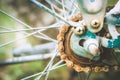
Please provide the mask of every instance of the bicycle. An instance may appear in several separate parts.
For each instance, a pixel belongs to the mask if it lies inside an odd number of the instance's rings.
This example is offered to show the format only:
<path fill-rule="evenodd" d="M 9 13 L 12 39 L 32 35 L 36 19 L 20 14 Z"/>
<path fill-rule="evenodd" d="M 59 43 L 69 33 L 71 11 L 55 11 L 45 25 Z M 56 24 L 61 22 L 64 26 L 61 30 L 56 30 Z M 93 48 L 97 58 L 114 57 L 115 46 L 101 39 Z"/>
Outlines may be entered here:
<path fill-rule="evenodd" d="M 97 66 L 93 64 L 95 59 L 95 61 L 99 60 L 99 56 L 100 54 L 98 49 L 94 46 L 97 50 L 97 52 L 92 49 L 94 47 L 90 47 L 92 55 L 90 55 L 86 56 L 88 52 L 85 52 L 84 52 L 85 50 L 80 49 L 80 51 L 78 52 L 73 48 L 77 45 L 76 44 L 71 46 L 72 50 L 78 55 L 84 57 L 87 61 L 84 62 L 88 62 L 90 63 L 84 63 L 88 66 L 91 66 L 86 68 L 84 64 L 83 67 L 79 68 L 81 67 L 72 63 L 76 61 L 78 65 L 79 63 L 80 62 L 75 59 L 71 58 L 70 60 L 63 54 L 64 52 L 64 47 L 68 45 L 63 46 L 62 38 L 64 42 L 66 40 L 63 38 L 68 38 L 71 36 L 67 37 L 61 36 L 66 34 L 69 35 L 73 32 L 77 35 L 83 35 L 84 32 L 85 34 L 86 28 L 85 29 L 86 25 L 83 21 L 78 24 L 78 21 L 81 21 L 81 17 L 82 17 L 80 13 L 78 13 L 76 17 L 75 13 L 79 12 L 79 6 L 77 5 L 75 5 L 79 3 L 75 0 L 65 0 L 67 1 L 60 0 L 62 1 L 55 0 L 57 1 L 51 0 L 46 0 L 47 3 L 50 4 L 51 8 L 52 9 L 50 9 L 42 4 L 35 0 L 30 0 L 39 7 L 45 10 L 49 13 L 56 17 L 56 23 L 47 27 L 33 28 L 12 16 L 8 14 L 3 11 L 0 11 L 2 13 L 23 25 L 27 27 L 28 28 L 23 29 L 15 30 L 1 26 L 1 28 L 6 30 L 8 31 L 1 31 L 0 34 L 7 33 L 18 32 L 23 31 L 23 35 L 24 34 L 27 36 L 10 41 L 0 45 L 0 47 L 2 47 L 14 42 L 21 39 L 28 37 L 32 35 L 38 38 L 40 38 L 51 41 L 55 43 L 59 43 L 58 46 L 58 47 L 59 52 L 56 50 L 58 49 L 56 49 L 54 54 L 50 54 L 38 55 L 34 55 L 28 57 L 14 58 L 15 61 L 11 61 L 14 59 L 7 60 L 7 62 L 5 61 L 1 62 L 1 65 L 5 65 L 18 63 L 37 60 L 42 59 L 50 58 L 51 56 L 51 60 L 50 61 L 43 71 L 34 75 L 24 78 L 21 80 L 25 80 L 35 76 L 39 76 L 34 80 L 38 80 L 41 79 L 42 76 L 46 74 L 45 79 L 46 80 L 48 79 L 48 75 L 50 74 L 50 71 L 60 67 L 65 66 L 64 61 L 66 62 L 68 67 L 72 68 L 72 66 L 76 71 L 81 72 L 81 71 L 90 72 L 87 77 L 87 80 L 88 80 L 91 73 L 91 69 L 90 67 L 92 67 Z M 93 28 L 88 27 L 87 29 L 91 32 L 87 32 L 85 36 L 89 37 L 88 34 L 93 38 L 97 40 L 96 35 L 98 36 L 103 36 L 105 35 L 99 33 L 102 33 L 103 24 L 98 28 L 99 24 L 96 23 L 97 22 L 99 21 L 95 20 L 92 25 L 95 28 Z M 68 25 L 63 25 L 63 27 L 60 32 L 58 37 L 58 41 L 42 33 L 41 31 L 43 31 L 49 28 L 58 28 L 59 30 L 59 26 L 66 23 Z M 88 42 L 90 41 L 91 43 L 95 42 L 95 45 L 99 46 L 98 41 L 91 39 L 90 39 L 86 42 L 85 41 L 86 39 L 86 37 L 80 40 L 80 46 L 85 46 L 85 49 L 88 49 L 86 48 L 87 46 L 85 45 L 92 44 Z M 113 68 L 104 67 L 100 66 L 101 67 L 95 67 L 93 70 L 97 72 L 103 71 L 107 72 L 108 70 Z M 114 38 L 118 37 L 120 35 L 116 32 L 117 33 L 113 33 L 112 29 L 114 29 L 113 27 L 109 29 L 110 32 L 111 30 L 111 34 L 108 34 L 106 38 L 111 39 L 111 36 L 113 37 Z M 62 60 L 61 60 L 55 64 L 53 64 L 56 56 L 60 56 L 57 54 L 59 53 L 60 51 L 61 55 Z M 28 49 L 27 48 L 24 50 L 28 50 L 30 54 L 33 54 L 34 52 L 33 50 L 32 52 L 32 48 L 28 43 Z M 51 43 L 50 44 L 40 45 L 40 49 L 42 46 L 43 48 L 39 50 L 45 49 L 45 47 L 49 45 L 53 45 L 54 49 L 55 44 Z M 116 23 L 114 20 L 110 21 L 109 17 L 106 17 L 106 20 L 109 21 L 105 23 L 110 24 L 108 23 L 113 22 L 114 26 Z M 108 47 L 112 48 L 114 47 L 118 47 L 119 45 L 119 43 L 114 45 L 114 42 L 113 45 L 111 43 Z M 69 25 L 72 26 L 76 26 L 72 29 L 71 27 L 71 31 L 70 34 L 67 34 L 68 31 L 69 33 Z M 103 12 L 102 14 L 104 17 L 106 7 L 104 6 Z M 79 54 L 82 50 L 83 52 L 86 55 Z M 81 14 L 85 17 L 83 18 L 89 20 L 87 16 L 86 18 L 85 15 Z M 106 62 L 103 63 L 106 64 L 110 66 L 112 66 L 114 65 L 111 65 Z M 102 42 L 100 43 L 106 47 L 106 46 L 104 42 Z M 38 50 L 39 46 L 38 46 L 33 49 L 37 50 Z M 116 70 L 119 70 L 118 67 L 114 66 Z M 24 31 L 35 31 L 31 33 Z M 51 48 L 49 47 L 46 49 L 51 51 Z M 119 58 L 115 58 L 118 60 L 116 60 L 119 64 Z M 82 12 L 86 13 L 83 7 Z M 91 0 L 89 1 L 93 2 L 96 0 Z M 70 43 L 66 42 L 70 47 Z M 107 40 L 103 38 L 102 40 L 106 41 Z M 78 67 L 73 67 L 73 64 L 74 65 Z M 119 19 L 117 23 L 118 24 L 119 24 Z M 94 12 L 93 10 L 93 14 L 95 14 Z M 116 14 L 114 15 L 116 18 Z M 89 24 L 90 20 L 89 22 L 86 24 Z M 115 41 L 119 41 L 119 38 L 118 40 Z M 106 5 L 106 4 L 107 3 L 103 4 Z M 119 15 L 117 16 L 118 18 L 119 16 Z M 111 40 L 109 41 L 113 42 Z M 84 42 L 85 42 L 85 44 L 83 44 Z M 70 56 L 72 54 L 71 52 Z M 69 1 L 69 6 L 68 4 Z M 80 26 L 82 27 L 77 27 Z M 108 33 L 107 31 L 105 32 Z M 74 37 L 73 40 L 74 42 Z M 119 48 L 118 51 L 119 53 Z M 88 60 L 89 59 L 90 59 L 90 61 Z M 92 63 L 93 65 L 90 64 Z M 81 2 L 80 3 L 82 5 Z M 72 11 L 71 9 L 72 7 Z M 102 24 L 104 23 L 100 23 Z M 82 32 L 80 32 L 81 30 Z M 97 34 L 95 35 L 93 34 Z M 110 36 L 108 35 L 112 35 Z M 77 58 L 76 56 L 75 58 Z M 83 2 L 84 4 L 84 1 Z M 95 23 L 95 26 L 94 24 Z M 53 51 L 53 48 L 52 49 Z M 103 50 L 104 52 L 104 49 Z M 17 53 L 17 50 L 16 51 Z M 23 55 L 24 57 L 24 54 Z M 44 56 L 46 57 L 43 57 Z M 73 61 L 70 61 L 71 60 Z"/>

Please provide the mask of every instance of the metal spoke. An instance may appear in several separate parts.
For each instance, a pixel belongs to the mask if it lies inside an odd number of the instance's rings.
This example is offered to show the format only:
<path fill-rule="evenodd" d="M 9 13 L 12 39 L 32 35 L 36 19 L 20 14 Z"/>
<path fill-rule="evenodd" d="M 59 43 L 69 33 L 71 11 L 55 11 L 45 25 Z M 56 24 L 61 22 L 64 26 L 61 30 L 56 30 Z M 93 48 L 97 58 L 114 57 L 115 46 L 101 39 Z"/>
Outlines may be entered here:
<path fill-rule="evenodd" d="M 35 30 L 30 26 L 28 25 L 16 18 L 12 16 L 1 10 L 0 11 L 0 12 L 6 15 L 14 20 L 27 27 L 27 28 L 31 28 L 30 29 L 18 30 L 6 31 L 0 33 L 3 33 L 16 32 L 27 30 Z M 39 38 L 41 38 L 45 39 L 56 42 L 56 40 L 52 39 L 46 35 L 43 36 L 45 37 L 39 36 Z M 9 44 L 14 42 L 18 40 L 17 38 L 16 40 L 10 41 L 6 43 L 0 45 L 0 47 L 2 47 Z M 48 29 L 49 28 L 53 28 L 49 26 L 49 27 L 44 28 L 44 30 Z M 32 32 L 34 33 L 32 34 L 33 33 L 27 35 L 31 36 L 31 34 L 33 35 L 37 33 L 35 32 L 36 33 Z M 38 34 L 40 31 L 37 31 Z M 56 26 L 58 26 L 57 24 Z M 43 27 L 42 26 L 42 28 L 43 28 Z M 43 34 L 42 33 L 42 35 L 43 35 Z M 37 37 L 38 37 L 38 36 L 37 35 Z M 23 38 L 22 37 L 22 39 L 23 39 Z"/>
<path fill-rule="evenodd" d="M 87 80 L 89 80 L 90 76 L 92 71 L 90 71 L 87 76 L 86 79 Z"/>
<path fill-rule="evenodd" d="M 12 30 L 10 28 L 2 26 L 0 26 L 0 28 L 1 28 L 5 30 Z"/>
<path fill-rule="evenodd" d="M 0 9 L 0 13 L 2 13 L 7 16 L 19 23 L 23 25 L 28 28 L 32 28 L 32 27 L 26 24 L 20 20 L 12 16 L 1 10 Z"/>
<path fill-rule="evenodd" d="M 40 75 L 42 72 L 41 72 L 34 74 L 30 76 L 26 77 L 20 80 L 26 80 L 33 77 Z M 60 65 L 54 68 L 51 68 L 50 71 L 57 69 L 61 67 L 66 66 L 66 64 L 61 64 L 63 65 Z M 45 75 L 47 71 L 43 74 Z"/>
<path fill-rule="evenodd" d="M 50 3 L 48 4 L 53 4 L 51 5 L 50 5 L 53 12 L 55 12 L 57 15 L 57 12 L 55 11 L 56 7 L 58 11 L 62 12 L 62 9 L 59 8 L 50 1 L 46 0 L 46 2 Z M 56 21 L 59 21 L 59 19 L 55 17 Z"/>
<path fill-rule="evenodd" d="M 90 80 L 89 79 L 92 73 L 92 67 L 91 67 L 89 72 L 85 73 L 87 74 L 86 80 Z M 92 66 L 92 65 L 91 64 L 91 66 Z"/>
<path fill-rule="evenodd" d="M 72 3 L 71 4 L 70 7 L 68 11 L 70 13 L 72 13 L 73 8 L 74 10 L 73 6 L 74 8 L 73 2 L 74 4 L 74 0 L 70 2 Z M 68 15 L 69 15 L 69 14 L 68 13 Z"/>
<path fill-rule="evenodd" d="M 2 28 L 6 30 L 8 31 L 0 31 L 0 34 L 8 33 L 19 32 L 24 31 L 37 30 L 43 29 L 56 28 L 60 26 L 62 24 L 60 23 L 55 23 L 55 24 L 48 26 L 35 28 L 23 29 L 14 30 L 10 30 L 10 29 L 3 26 L 0 26 L 0 28 Z"/>
<path fill-rule="evenodd" d="M 54 13 L 55 11 L 55 10 L 52 4 L 51 6 L 51 10 L 52 9 Z M 55 17 L 56 21 L 59 21 L 59 19 Z"/>
<path fill-rule="evenodd" d="M 75 0 L 70 0 L 69 2 L 70 2 L 69 8 L 66 7 L 67 6 L 67 4 L 65 4 L 65 1 L 62 0 L 62 2 L 60 2 L 59 0 L 56 0 L 57 3 L 59 3 L 63 7 L 63 14 L 64 14 L 64 17 L 65 19 L 68 19 L 68 17 L 71 17 L 75 13 L 76 10 L 79 10 L 78 6 L 75 4 L 76 3 Z M 66 13 L 65 11 L 67 11 Z M 64 10 L 67 9 L 67 10 Z M 67 1 L 66 1 L 67 2 Z"/>
<path fill-rule="evenodd" d="M 48 71 L 46 75 L 45 80 L 47 80 L 48 76 L 49 76 L 50 70 L 51 68 L 55 68 L 60 65 L 63 61 L 64 60 L 61 60 L 52 66 L 52 64 L 49 66 Z"/>
<path fill-rule="evenodd" d="M 71 2 L 74 2 L 72 3 L 75 8 L 79 10 L 81 9 L 79 8 L 77 3 L 76 0 L 71 0 Z"/>
<path fill-rule="evenodd" d="M 54 53 L 47 53 L 45 54 L 40 54 L 27 56 L 17 57 L 5 60 L 6 61 L 0 61 L 0 66 L 3 66 L 15 64 L 28 62 L 35 61 L 42 60 L 50 58 L 53 54 L 56 54 Z M 58 54 L 57 56 L 59 56 Z"/>
<path fill-rule="evenodd" d="M 79 71 L 78 76 L 79 80 L 83 80 L 81 76 L 81 73 Z"/>
<path fill-rule="evenodd" d="M 61 12 L 62 12 L 62 9 L 57 6 L 56 5 L 52 3 L 53 2 L 49 0 L 45 0 L 48 4 L 54 8 L 54 9 L 51 10 L 55 10 L 55 9 Z"/>
<path fill-rule="evenodd" d="M 38 33 L 40 34 L 45 38 L 49 40 L 57 43 L 57 40 L 53 39 L 50 37 L 40 32 Z"/>
<path fill-rule="evenodd" d="M 53 63 L 51 63 L 46 74 L 45 79 L 46 80 L 47 80 L 50 72 L 50 70 L 52 67 Z"/>
<path fill-rule="evenodd" d="M 62 7 L 64 18 L 66 16 L 65 7 L 64 1 L 62 0 Z"/>
<path fill-rule="evenodd" d="M 38 31 L 33 32 L 21 38 L 18 38 L 5 43 L 1 44 L 0 47 L 2 47 L 7 46 L 7 45 L 19 40 L 22 39 L 26 38 L 35 34 L 39 32 L 40 31 L 42 30 L 38 30 Z"/>
<path fill-rule="evenodd" d="M 49 28 L 53 28 L 54 26 L 55 25 L 51 26 L 53 25 L 50 26 L 46 28 L 43 28 L 42 26 L 41 30 L 36 31 L 31 33 L 27 33 L 25 32 L 27 35 L 21 38 L 15 39 L 13 40 L 0 45 L 0 47 L 2 47 L 12 43 L 21 39 L 23 39 L 33 35 L 40 38 L 45 39 L 49 41 L 52 41 L 57 43 L 57 41 L 53 39 L 42 33 L 40 32 L 42 31 Z M 10 30 L 7 32 L 14 32 L 19 31 L 23 31 L 25 29 L 21 30 L 13 30 L 9 28 L 8 30 Z M 42 34 L 44 36 L 42 36 L 38 35 L 40 36 L 35 35 L 37 32 L 38 34 L 38 32 Z M 57 25 L 59 24 L 54 24 Z M 29 29 L 28 28 L 28 30 L 29 30 Z M 31 29 L 30 28 L 30 30 L 31 30 Z M 33 30 L 33 29 L 32 28 L 32 30 Z M 0 31 L 0 33 L 1 33 L 1 32 Z"/>
<path fill-rule="evenodd" d="M 64 22 L 68 24 L 68 25 L 72 25 L 72 24 L 62 17 L 54 12 L 50 9 L 39 2 L 35 0 L 29 0 L 37 6 L 43 9 L 52 15 Z"/>
<path fill-rule="evenodd" d="M 53 65 L 52 67 L 54 68 L 64 62 L 65 61 L 61 60 L 60 61 Z"/>
<path fill-rule="evenodd" d="M 60 0 L 54 0 L 61 5 L 62 7 L 62 2 L 58 1 Z M 67 5 L 64 6 L 68 11 L 69 9 Z M 66 1 L 67 1 L 68 0 L 66 0 Z"/>
<path fill-rule="evenodd" d="M 52 64 L 54 59 L 58 53 L 55 49 L 56 52 L 57 53 L 52 56 L 50 61 L 46 67 L 41 74 L 42 75 L 40 75 L 34 80 L 39 80 L 47 70 L 51 64 Z"/>

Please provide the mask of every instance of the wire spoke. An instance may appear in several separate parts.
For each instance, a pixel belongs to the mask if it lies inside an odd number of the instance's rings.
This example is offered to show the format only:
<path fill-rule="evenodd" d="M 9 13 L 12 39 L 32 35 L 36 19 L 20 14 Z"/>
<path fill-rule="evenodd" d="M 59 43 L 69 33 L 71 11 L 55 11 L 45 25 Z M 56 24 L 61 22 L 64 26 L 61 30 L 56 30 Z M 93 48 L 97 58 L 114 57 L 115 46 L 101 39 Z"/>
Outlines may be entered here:
<path fill-rule="evenodd" d="M 60 26 L 62 24 L 60 23 L 55 23 L 55 24 L 48 26 L 35 28 L 23 29 L 13 30 L 11 29 L 10 31 L 10 29 L 3 26 L 0 26 L 0 28 L 2 28 L 8 31 L 0 31 L 0 34 L 9 33 L 18 32 L 25 31 L 38 30 L 43 29 L 56 28 Z"/>
<path fill-rule="evenodd" d="M 50 0 L 45 0 L 48 4 L 54 8 L 55 11 L 55 9 L 62 12 L 62 9 L 57 6 L 58 5 L 52 4 L 54 3 Z M 52 8 L 52 10 L 53 10 L 53 9 Z"/>
<path fill-rule="evenodd" d="M 27 35 L 29 35 L 28 38 L 30 36 L 34 36 L 41 39 L 41 38 L 49 41 L 53 41 L 53 42 L 57 43 L 57 40 L 53 39 L 46 35 L 40 32 L 46 30 L 43 28 L 44 29 L 40 28 L 42 29 L 38 31 L 34 33 L 35 32 L 32 33 L 23 32 Z M 24 38 L 21 38 L 14 40 L 11 41 L 0 45 L 0 47 L 2 47 L 6 45 L 10 44 L 18 40 L 26 38 L 26 37 L 22 37 Z M 34 35 L 37 33 L 38 33 L 38 32 L 42 34 L 42 36 L 38 35 Z M 11 29 L 11 28 L 9 28 L 9 32 L 14 31 L 16 31 Z M 33 34 L 31 35 L 29 34 Z M 50 27 L 49 26 L 49 28 L 50 28 Z M 51 28 L 52 28 L 52 27 L 51 26 Z"/>
<path fill-rule="evenodd" d="M 52 11 L 57 14 L 57 11 L 56 13 L 55 9 L 61 12 L 62 12 L 62 9 L 61 9 L 54 4 L 49 0 L 50 1 L 46 0 L 47 3 L 50 4 Z M 59 21 L 59 19 L 55 17 L 56 21 Z"/>
<path fill-rule="evenodd" d="M 67 20 L 69 16 L 70 17 L 77 11 L 75 10 L 79 10 L 79 7 L 77 6 L 75 1 L 77 0 L 72 0 L 68 1 L 68 0 L 65 1 L 61 0 L 63 1 L 56 0 L 56 2 L 62 6 L 62 10 L 64 11 L 62 11 L 64 15 L 65 20 L 66 18 Z M 70 2 L 69 4 L 69 8 L 68 6 L 68 2 Z M 52 2 L 51 1 L 51 3 L 52 3 Z M 66 11 L 66 9 L 67 9 L 67 10 Z"/>
<path fill-rule="evenodd" d="M 62 7 L 64 19 L 66 17 L 66 13 L 67 13 L 65 9 L 65 4 L 63 0 L 61 0 L 62 4 Z"/>
<path fill-rule="evenodd" d="M 26 77 L 20 80 L 26 80 L 33 77 L 40 75 L 42 72 L 41 72 L 34 74 L 30 76 Z M 50 71 L 57 69 L 61 67 L 66 66 L 66 64 L 63 64 L 54 68 L 51 68 Z M 44 73 L 44 76 L 47 72 L 47 71 Z"/>
<path fill-rule="evenodd" d="M 71 23 L 64 18 L 54 12 L 50 9 L 39 2 L 35 0 L 29 0 L 37 6 L 43 9 L 52 15 L 64 22 L 69 25 L 73 25 Z"/>
<path fill-rule="evenodd" d="M 79 80 L 83 80 L 81 76 L 81 73 L 79 71 L 78 76 Z"/>
<path fill-rule="evenodd" d="M 65 61 L 61 60 L 60 61 L 53 65 L 53 69 L 54 68 L 64 62 Z"/>
<path fill-rule="evenodd" d="M 40 75 L 34 80 L 39 80 L 47 70 L 51 64 L 52 64 L 54 59 L 58 53 L 56 50 L 56 54 L 55 54 L 52 56 L 50 61 L 46 67 L 41 74 L 42 75 Z"/>
<path fill-rule="evenodd" d="M 75 8 L 79 10 L 81 9 L 79 8 L 77 3 L 76 0 L 70 0 L 74 3 L 72 3 Z"/>
<path fill-rule="evenodd" d="M 62 2 L 58 1 L 60 0 L 55 0 L 56 2 L 62 6 Z M 64 6 L 68 11 L 69 9 L 67 5 Z M 67 1 L 69 0 L 65 0 Z"/>
<path fill-rule="evenodd" d="M 59 66 L 63 61 L 64 60 L 61 60 L 52 66 L 52 63 L 48 69 L 45 79 L 46 80 L 47 80 L 48 77 L 50 72 L 50 69 L 53 68 L 53 69 Z"/>
<path fill-rule="evenodd" d="M 27 35 L 20 38 L 15 39 L 5 43 L 1 44 L 0 47 L 2 47 L 7 46 L 7 45 L 19 40 L 32 36 L 37 33 L 44 30 L 45 29 L 40 29 L 42 30 L 38 30 L 28 34 Z M 44 37 L 40 37 L 39 35 L 39 37 L 44 39 L 48 40 L 50 39 L 48 39 Z M 50 40 L 50 41 L 51 41 L 52 40 Z M 56 43 L 56 40 L 55 41 Z"/>
<path fill-rule="evenodd" d="M 53 63 L 51 63 L 46 74 L 45 79 L 46 80 L 47 80 L 50 72 L 51 66 L 52 68 Z"/>
<path fill-rule="evenodd" d="M 57 43 L 57 40 L 53 39 L 50 37 L 40 32 L 38 33 L 40 34 L 45 38 L 52 41 Z"/>
<path fill-rule="evenodd" d="M 55 16 L 56 20 L 56 21 L 60 21 L 52 25 L 44 27 L 32 28 L 32 26 L 30 26 L 27 24 L 12 16 L 1 10 L 0 9 L 0 13 L 1 13 L 9 17 L 19 23 L 26 27 L 25 29 L 13 29 L 1 26 L 0 27 L 0 28 L 4 30 L 0 31 L 0 34 L 11 33 L 15 33 L 20 32 L 26 35 L 20 38 L 15 39 L 2 44 L 0 44 L 0 47 L 3 47 L 8 45 L 14 42 L 22 39 L 27 38 L 31 36 L 34 36 L 41 39 L 41 38 L 43 39 L 57 43 L 57 40 L 52 38 L 49 36 L 41 32 L 50 28 L 59 28 L 61 24 L 65 23 L 72 26 L 76 23 L 72 23 L 72 21 L 69 21 L 68 18 L 69 17 L 73 15 L 75 15 L 73 14 L 77 11 L 78 7 L 75 3 L 75 0 L 55 0 L 51 1 L 53 0 L 46 0 L 46 1 L 51 7 L 51 9 L 50 9 L 41 3 L 36 0 L 29 0 L 33 3 L 39 7 L 43 9 L 54 16 Z M 64 61 L 62 60 L 59 61 L 55 63 L 54 64 L 54 60 L 58 54 L 58 52 L 55 48 L 55 54 L 52 55 L 50 60 L 49 62 L 42 72 L 37 73 L 22 79 L 20 80 L 25 80 L 30 78 L 35 77 L 35 80 L 40 80 L 41 78 L 41 77 L 45 76 L 45 80 L 47 80 L 51 71 L 58 68 L 65 66 L 67 64 L 63 64 Z M 69 2 L 70 3 L 69 7 L 68 4 L 65 2 Z M 53 1 L 55 1 L 56 4 L 55 5 Z M 27 32 L 27 31 L 31 31 L 32 32 Z M 59 4 L 58 6 L 57 4 Z"/>
<path fill-rule="evenodd" d="M 7 46 L 7 45 L 19 40 L 22 39 L 26 38 L 35 34 L 41 30 L 37 31 L 36 31 L 23 37 L 22 38 L 18 38 L 5 43 L 1 44 L 0 47 L 2 47 Z"/>
<path fill-rule="evenodd" d="M 87 76 L 86 79 L 87 80 L 89 80 L 90 76 L 92 72 L 93 71 L 90 71 Z"/>
<path fill-rule="evenodd" d="M 0 26 L 0 28 L 1 28 L 5 30 L 12 30 L 10 28 L 2 26 Z"/>
<path fill-rule="evenodd" d="M 4 61 L 0 61 L 0 66 L 10 65 L 15 64 L 28 62 L 35 61 L 42 60 L 50 58 L 53 54 L 56 54 L 54 53 L 46 53 L 44 54 L 31 55 L 27 56 L 17 57 L 11 58 Z M 59 56 L 58 54 L 57 56 Z"/>
<path fill-rule="evenodd" d="M 20 20 L 16 18 L 11 15 L 10 15 L 5 12 L 1 10 L 0 11 L 0 12 L 12 19 L 21 24 L 28 28 L 33 28 L 27 24 L 26 24 Z"/>
<path fill-rule="evenodd" d="M 30 29 L 26 29 L 16 30 L 4 31 L 0 32 L 0 34 L 5 33 L 16 32 L 30 30 L 36 30 L 38 28 L 32 28 L 32 27 L 28 25 L 16 18 L 12 16 L 1 10 L 0 11 L 0 12 L 11 18 L 16 21 L 25 26 Z M 40 36 L 38 37 L 40 38 L 41 38 L 52 41 L 56 42 L 57 41 L 51 38 L 46 35 L 42 36 L 44 37 Z M 46 27 L 40 27 L 42 28 L 40 29 L 44 28 L 44 30 L 48 29 L 49 28 L 54 28 L 56 25 L 57 27 L 60 26 L 61 23 L 60 23 L 58 24 L 57 24 L 54 26 L 55 25 Z M 9 44 L 14 42 L 18 40 L 18 39 L 14 40 L 13 40 L 6 43 L 0 45 L 0 47 L 2 47 Z M 28 34 L 28 36 L 32 36 L 30 35 L 32 34 L 33 35 L 36 34 L 36 31 L 35 34 L 33 31 L 33 34 L 31 32 L 31 34 Z M 38 34 L 40 31 L 37 31 Z M 39 36 L 35 36 L 37 37 Z M 2 26 L 2 28 L 3 28 L 3 27 Z M 42 35 L 43 35 L 43 34 L 42 33 Z M 22 37 L 22 39 L 23 39 L 23 38 Z"/>

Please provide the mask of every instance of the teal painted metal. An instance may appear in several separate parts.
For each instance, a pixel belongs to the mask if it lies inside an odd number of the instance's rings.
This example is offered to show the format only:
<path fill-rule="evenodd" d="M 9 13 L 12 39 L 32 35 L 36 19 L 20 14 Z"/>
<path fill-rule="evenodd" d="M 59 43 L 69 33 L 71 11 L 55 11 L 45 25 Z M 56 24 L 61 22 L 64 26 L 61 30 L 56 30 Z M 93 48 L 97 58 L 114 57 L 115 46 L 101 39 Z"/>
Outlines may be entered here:
<path fill-rule="evenodd" d="M 85 35 L 90 38 L 96 39 L 97 37 L 95 34 L 90 32 L 91 31 L 86 31 L 86 34 Z"/>
<path fill-rule="evenodd" d="M 116 23 L 120 25 L 120 19 L 119 17 L 116 21 Z"/>
<path fill-rule="evenodd" d="M 103 18 L 104 18 L 105 11 L 107 0 L 77 0 L 80 5 L 79 4 L 82 14 L 83 14 L 83 18 L 85 21 L 86 26 L 87 24 L 87 30 L 84 34 L 79 36 L 74 34 L 74 32 L 72 35 L 70 41 L 71 46 L 70 44 L 70 46 L 74 53 L 80 56 L 91 59 L 96 61 L 100 59 L 100 56 L 93 56 L 87 49 L 86 51 L 86 47 L 83 47 L 85 46 L 79 44 L 80 41 L 83 40 L 87 41 L 89 39 L 93 39 L 98 40 L 99 44 L 104 47 L 109 48 L 116 48 L 120 47 L 120 33 L 118 33 L 115 27 L 116 25 L 120 25 L 120 16 L 114 17 L 116 16 L 111 15 L 115 13 L 116 14 L 117 12 L 119 16 L 120 10 L 119 12 L 120 8 L 119 6 L 120 2 L 119 0 L 117 4 L 113 9 L 114 10 L 112 10 L 106 14 L 105 19 L 106 17 L 105 23 L 108 24 L 108 29 L 112 37 L 111 39 L 108 39 L 104 37 L 97 36 L 95 33 L 100 31 L 103 27 L 104 19 L 100 19 Z M 100 23 L 101 23 L 98 29 L 93 28 L 90 23 L 92 19 L 93 20 L 97 18 L 98 20 L 99 18 Z M 97 6 L 96 4 L 97 4 L 98 4 Z M 95 4 L 96 6 L 95 8 Z"/>
<path fill-rule="evenodd" d="M 85 39 L 85 40 L 90 39 L 94 39 L 99 40 L 101 37 L 95 35 L 94 33 L 98 32 L 103 28 L 103 24 L 105 11 L 107 0 L 78 0 L 79 5 L 80 3 L 80 8 L 83 14 L 83 17 L 85 21 L 85 25 L 86 24 L 88 29 L 84 34 L 80 36 L 73 34 L 72 35 L 70 41 L 71 46 L 70 44 L 70 46 L 74 53 L 75 53 L 80 56 L 88 58 L 96 61 L 99 60 L 100 56 L 94 56 L 84 49 L 84 47 L 79 44 L 80 40 Z M 54 12 L 42 4 L 35 0 L 29 0 L 38 6 L 39 7 L 43 9 L 59 19 L 68 24 L 74 26 L 73 24 L 65 19 L 58 15 Z M 111 48 L 120 47 L 120 35 L 117 35 L 117 38 L 108 39 L 104 39 L 106 40 L 105 42 L 107 42 L 107 46 L 105 45 L 108 49 L 109 48 Z M 108 24 L 114 24 L 112 25 L 120 24 L 120 18 L 115 18 L 111 17 L 108 15 L 107 17 L 106 15 L 106 20 L 109 20 L 105 23 Z M 96 18 L 100 20 L 97 20 L 101 22 L 99 23 L 101 23 L 98 29 L 96 29 L 92 28 L 90 23 L 92 19 L 93 21 L 95 17 Z M 117 7 L 113 9 L 115 10 L 116 12 Z M 119 7 L 120 2 L 120 0 L 118 5 Z M 110 13 L 114 12 L 115 11 L 111 11 Z M 112 34 L 113 32 L 114 31 L 110 32 Z M 103 47 L 104 45 L 105 44 L 102 44 Z M 104 43 L 104 41 L 102 42 Z"/>
<path fill-rule="evenodd" d="M 77 36 L 79 35 L 72 34 L 70 41 L 71 46 L 70 44 L 70 46 L 72 50 L 75 54 L 83 57 L 88 58 L 92 60 L 96 60 L 94 61 L 100 60 L 98 59 L 101 57 L 97 56 L 96 57 L 91 54 L 89 53 L 91 52 L 86 51 L 83 46 L 80 45 L 79 42 L 84 39 L 84 40 L 91 39 L 97 39 L 97 36 L 89 31 L 87 31 L 81 36 Z"/>
<path fill-rule="evenodd" d="M 119 35 L 117 39 L 109 39 L 108 42 L 108 48 L 111 48 L 120 47 L 120 37 Z"/>

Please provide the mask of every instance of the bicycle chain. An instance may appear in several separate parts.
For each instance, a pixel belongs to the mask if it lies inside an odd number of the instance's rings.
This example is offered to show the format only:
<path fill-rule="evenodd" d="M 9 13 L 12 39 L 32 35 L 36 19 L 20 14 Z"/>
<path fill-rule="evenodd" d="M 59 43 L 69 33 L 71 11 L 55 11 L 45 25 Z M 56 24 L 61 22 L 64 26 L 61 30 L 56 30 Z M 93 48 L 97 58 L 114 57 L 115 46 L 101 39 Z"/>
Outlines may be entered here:
<path fill-rule="evenodd" d="M 96 64 L 97 62 L 95 64 L 97 65 L 94 66 L 90 66 L 90 63 L 89 62 L 85 64 L 84 62 L 83 63 L 75 59 L 77 57 L 74 57 L 74 54 L 70 54 L 70 52 L 66 52 L 66 49 L 69 47 L 65 47 L 70 45 L 66 45 L 66 41 L 69 41 L 69 39 L 67 39 L 70 35 L 71 33 L 72 35 L 72 28 L 71 30 L 72 27 L 66 24 L 63 24 L 60 28 L 60 29 L 59 33 L 57 37 L 58 43 L 58 51 L 59 49 L 61 59 L 66 62 L 67 67 L 72 68 L 78 72 L 83 72 L 81 71 L 86 72 L 92 71 L 95 72 L 101 72 L 116 71 L 120 71 L 120 66 L 116 65 L 115 66 L 111 66 L 105 65 L 101 66 L 98 64 Z M 77 14 L 71 18 L 70 19 L 70 20 L 75 22 L 81 20 L 82 20 L 82 15 L 83 14 L 79 13 Z M 84 64 L 86 65 L 84 67 L 83 64 Z M 66 37 L 67 34 L 68 37 Z M 93 63 L 94 65 L 94 62 L 92 62 Z"/>

